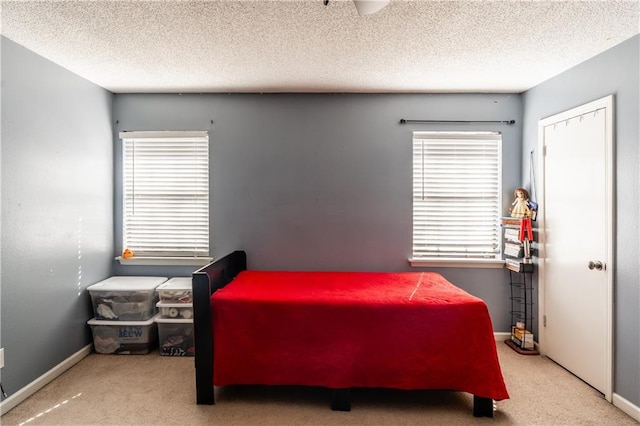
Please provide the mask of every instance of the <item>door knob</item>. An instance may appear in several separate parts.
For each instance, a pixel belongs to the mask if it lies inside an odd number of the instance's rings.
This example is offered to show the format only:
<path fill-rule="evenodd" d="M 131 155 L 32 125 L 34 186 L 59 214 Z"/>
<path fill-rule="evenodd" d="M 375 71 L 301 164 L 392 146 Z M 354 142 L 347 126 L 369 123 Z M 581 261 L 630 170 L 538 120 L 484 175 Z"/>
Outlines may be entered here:
<path fill-rule="evenodd" d="M 604 269 L 604 266 L 602 262 L 600 261 L 589 261 L 588 268 L 591 270 L 595 269 L 599 271 Z"/>

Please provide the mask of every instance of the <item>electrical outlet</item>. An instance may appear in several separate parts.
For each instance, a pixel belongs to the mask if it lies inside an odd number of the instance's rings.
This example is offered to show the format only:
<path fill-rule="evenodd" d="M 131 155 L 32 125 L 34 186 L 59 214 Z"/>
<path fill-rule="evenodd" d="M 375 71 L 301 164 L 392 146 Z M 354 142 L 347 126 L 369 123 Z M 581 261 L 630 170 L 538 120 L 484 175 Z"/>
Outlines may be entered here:
<path fill-rule="evenodd" d="M 0 369 L 4 367 L 4 348 L 0 348 Z"/>

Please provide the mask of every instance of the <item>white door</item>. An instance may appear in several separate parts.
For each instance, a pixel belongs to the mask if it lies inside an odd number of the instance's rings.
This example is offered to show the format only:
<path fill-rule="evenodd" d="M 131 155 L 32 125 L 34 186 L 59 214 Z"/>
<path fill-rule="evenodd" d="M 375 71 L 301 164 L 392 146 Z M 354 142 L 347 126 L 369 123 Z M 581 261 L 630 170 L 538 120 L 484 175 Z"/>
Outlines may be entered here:
<path fill-rule="evenodd" d="M 542 148 L 542 183 L 543 195 L 540 208 L 541 245 L 540 274 L 540 297 L 541 321 L 540 336 L 541 352 L 601 392 L 610 402 L 612 389 L 612 280 L 613 274 L 612 237 L 613 233 L 612 164 L 613 159 L 612 100 L 610 96 L 541 121 L 539 129 Z"/>

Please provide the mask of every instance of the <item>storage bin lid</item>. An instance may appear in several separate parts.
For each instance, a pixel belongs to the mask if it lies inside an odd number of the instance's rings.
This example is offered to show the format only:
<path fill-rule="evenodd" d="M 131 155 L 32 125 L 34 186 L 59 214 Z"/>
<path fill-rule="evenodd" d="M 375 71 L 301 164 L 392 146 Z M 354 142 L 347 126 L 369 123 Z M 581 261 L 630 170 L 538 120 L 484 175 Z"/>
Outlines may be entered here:
<path fill-rule="evenodd" d="M 91 325 L 102 326 L 148 326 L 153 325 L 154 321 L 161 315 L 157 314 L 147 320 L 143 321 L 120 321 L 100 320 L 93 318 L 88 320 L 87 324 Z"/>
<path fill-rule="evenodd" d="M 162 308 L 169 308 L 173 307 L 178 308 L 188 308 L 192 307 L 192 303 L 175 303 L 157 302 L 155 307 Z"/>
<path fill-rule="evenodd" d="M 90 291 L 137 291 L 154 290 L 159 285 L 167 281 L 167 277 L 137 276 L 112 276 L 102 281 L 92 285 L 87 288 Z"/>
<path fill-rule="evenodd" d="M 164 318 L 158 315 L 156 319 L 155 317 L 155 322 L 158 323 L 182 323 L 186 324 L 193 323 L 193 319 L 172 318 Z"/>
<path fill-rule="evenodd" d="M 157 288 L 158 291 L 165 290 L 192 290 L 192 277 L 174 277 L 163 283 Z"/>

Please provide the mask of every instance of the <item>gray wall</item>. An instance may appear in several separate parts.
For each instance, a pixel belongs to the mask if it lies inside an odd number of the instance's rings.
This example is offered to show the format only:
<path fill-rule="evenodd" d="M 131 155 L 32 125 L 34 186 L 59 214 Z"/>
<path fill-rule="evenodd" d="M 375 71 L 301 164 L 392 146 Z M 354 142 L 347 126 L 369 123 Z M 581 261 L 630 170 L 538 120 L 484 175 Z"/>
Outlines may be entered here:
<path fill-rule="evenodd" d="M 616 210 L 614 314 L 614 351 L 615 361 L 614 392 L 640 407 L 640 256 L 640 228 L 639 224 L 640 210 L 640 191 L 638 166 L 640 162 L 640 129 L 640 35 L 635 37 L 553 78 L 526 92 L 523 96 L 524 115 L 523 144 L 523 178 L 528 181 L 529 171 L 527 154 L 537 146 L 538 137 L 537 130 L 538 120 L 611 94 L 615 95 L 614 105 L 616 154 L 615 167 L 616 186 L 615 195 Z"/>
<path fill-rule="evenodd" d="M 86 322 L 92 315 L 89 297 L 85 287 L 110 275 L 113 256 L 113 191 L 112 94 L 2 37 L 1 42 L 2 67 L 1 196 L 2 208 L 1 231 L 1 345 L 5 350 L 5 366 L 2 370 L 2 383 L 7 393 L 12 394 L 49 370 L 92 341 Z"/>
<path fill-rule="evenodd" d="M 115 95 L 114 108 L 117 130 L 210 130 L 211 150 L 211 254 L 216 257 L 238 249 L 246 250 L 250 269 L 414 271 L 408 264 L 412 242 L 412 201 L 411 188 L 412 130 L 496 130 L 504 132 L 504 212 L 508 211 L 514 188 L 520 185 L 521 167 L 521 95 L 459 94 L 438 95 L 278 94 L 204 94 L 121 94 Z M 508 331 L 510 323 L 508 277 L 504 269 L 460 269 L 446 268 L 439 271 L 466 290 L 486 300 L 490 309 L 496 331 Z M 399 125 L 400 118 L 413 119 L 477 120 L 517 120 L 517 124 Z M 184 268 L 164 269 L 114 265 L 117 274 L 160 274 L 175 276 L 194 270 Z M 121 194 L 116 194 L 116 247 L 121 247 L 120 222 Z M 116 192 L 120 185 L 120 143 L 116 138 Z"/>

